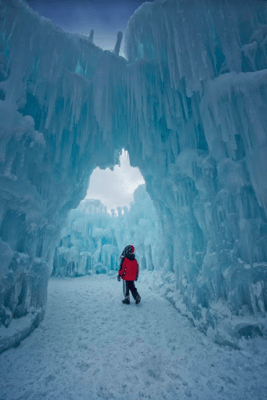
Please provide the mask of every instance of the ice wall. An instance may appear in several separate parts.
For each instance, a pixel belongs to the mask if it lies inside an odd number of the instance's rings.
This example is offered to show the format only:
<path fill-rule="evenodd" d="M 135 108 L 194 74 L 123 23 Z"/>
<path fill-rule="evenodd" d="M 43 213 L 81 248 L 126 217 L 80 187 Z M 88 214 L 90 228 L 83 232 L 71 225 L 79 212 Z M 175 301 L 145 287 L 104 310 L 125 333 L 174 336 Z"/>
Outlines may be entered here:
<path fill-rule="evenodd" d="M 0 350 L 19 342 L 41 319 L 45 310 L 47 280 L 52 267 L 53 253 L 68 211 L 76 207 L 85 195 L 90 174 L 96 166 L 105 167 L 115 165 L 121 147 L 129 151 L 131 165 L 139 167 L 145 179 L 147 189 L 156 207 L 163 233 L 162 244 L 165 250 L 164 269 L 175 271 L 178 289 L 182 295 L 189 314 L 195 322 L 201 321 L 204 331 L 209 326 L 216 327 L 221 316 L 216 304 L 223 303 L 229 315 L 246 313 L 265 316 L 267 305 L 266 204 L 267 192 L 266 167 L 266 87 L 267 83 L 266 54 L 266 3 L 253 1 L 169 0 L 143 4 L 130 19 L 125 40 L 129 62 L 118 56 L 119 44 L 113 53 L 102 50 L 93 45 L 91 38 L 66 34 L 45 19 L 32 12 L 22 0 L 0 0 L 0 203 L 0 242 L 1 254 L 0 305 L 1 335 Z"/>
<path fill-rule="evenodd" d="M 22 0 L 0 0 L 0 189 L 0 240 L 1 262 L 0 291 L 0 351 L 20 341 L 37 325 L 44 315 L 48 279 L 51 271 L 55 246 L 58 242 L 61 228 L 69 210 L 76 207 L 85 196 L 89 177 L 95 167 L 112 167 L 117 161 L 121 147 L 118 136 L 116 142 L 111 134 L 113 113 L 121 107 L 114 107 L 120 96 L 120 83 L 116 84 L 115 76 L 122 76 L 121 69 L 125 68 L 126 60 L 110 52 L 104 52 L 93 44 L 90 38 L 66 34 L 46 19 L 38 17 Z M 110 80 L 111 74 L 115 79 Z"/>
<path fill-rule="evenodd" d="M 168 249 L 170 264 L 176 272 L 177 288 L 183 296 L 188 315 L 206 332 L 209 325 L 217 329 L 221 319 L 233 313 L 242 315 L 248 312 L 254 315 L 266 316 L 267 300 L 267 181 L 266 177 L 267 131 L 267 105 L 266 100 L 267 78 L 267 7 L 263 2 L 215 1 L 161 1 L 143 4 L 130 19 L 126 35 L 126 53 L 130 61 L 135 65 L 133 78 L 130 83 L 132 96 L 135 100 L 140 139 L 139 154 L 129 150 L 132 162 L 139 166 L 147 184 L 147 188 L 158 209 Z M 234 334 L 240 334 L 237 326 L 230 326 L 229 331 Z"/>
<path fill-rule="evenodd" d="M 119 212 L 118 218 L 113 220 L 113 224 L 119 251 L 119 255 L 126 245 L 133 244 L 135 248 L 135 254 L 141 270 L 146 269 L 150 271 L 162 269 L 165 267 L 164 261 L 165 250 L 162 244 L 162 232 L 159 224 L 159 220 L 153 203 L 146 189 L 146 185 L 141 185 L 133 192 L 134 200 L 130 205 L 130 210 L 126 208 L 123 214 Z"/>
<path fill-rule="evenodd" d="M 117 269 L 119 258 L 119 251 L 113 226 L 111 215 L 107 213 L 106 208 L 99 200 L 83 200 L 79 205 L 77 209 L 71 211 L 68 216 L 66 226 L 62 229 L 60 241 L 56 248 L 53 263 L 52 276 L 67 276 L 74 277 L 86 275 L 93 273 L 107 273 L 108 271 Z"/>

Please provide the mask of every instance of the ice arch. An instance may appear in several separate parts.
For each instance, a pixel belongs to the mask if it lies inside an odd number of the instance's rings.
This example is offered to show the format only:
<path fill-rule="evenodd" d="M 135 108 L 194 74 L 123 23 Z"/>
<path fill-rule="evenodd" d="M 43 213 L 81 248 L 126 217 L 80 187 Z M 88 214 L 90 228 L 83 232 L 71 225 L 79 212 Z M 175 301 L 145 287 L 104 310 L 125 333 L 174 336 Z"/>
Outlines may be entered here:
<path fill-rule="evenodd" d="M 177 287 L 181 292 L 188 311 L 193 319 L 202 321 L 203 327 L 215 326 L 223 316 L 217 311 L 219 302 L 231 313 L 239 314 L 248 310 L 252 315 L 265 316 L 267 305 L 266 270 L 267 233 L 266 216 L 267 200 L 266 163 L 266 49 L 267 15 L 264 3 L 224 1 L 215 3 L 209 0 L 175 1 L 167 0 L 144 4 L 129 21 L 126 38 L 126 52 L 129 62 L 114 53 L 103 51 L 92 44 L 90 38 L 68 35 L 30 10 L 22 0 L 0 0 L 0 72 L 1 190 L 0 241 L 1 256 L 0 305 L 1 330 L 6 338 L 1 341 L 1 351 L 18 342 L 36 326 L 43 316 L 46 302 L 46 290 L 54 248 L 60 229 L 68 211 L 76 206 L 84 196 L 89 175 L 96 166 L 104 167 L 114 165 L 121 148 L 128 150 L 132 166 L 139 167 L 159 214 L 164 234 L 162 245 L 162 265 L 176 271 Z"/>

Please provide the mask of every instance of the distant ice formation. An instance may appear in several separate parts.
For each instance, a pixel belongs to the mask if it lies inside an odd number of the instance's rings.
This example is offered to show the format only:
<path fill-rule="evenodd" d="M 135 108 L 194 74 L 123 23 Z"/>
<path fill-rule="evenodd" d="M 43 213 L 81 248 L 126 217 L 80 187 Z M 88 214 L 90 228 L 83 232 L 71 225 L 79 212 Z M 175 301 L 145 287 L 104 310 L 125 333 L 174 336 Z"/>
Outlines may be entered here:
<path fill-rule="evenodd" d="M 54 258 L 52 276 L 69 276 L 74 277 L 86 275 L 93 273 L 107 273 L 111 271 L 118 271 L 120 262 L 120 256 L 123 249 L 128 243 L 133 243 L 134 245 L 140 268 L 149 270 L 160 269 L 164 265 L 159 265 L 161 258 L 159 252 L 164 251 L 160 244 L 160 229 L 157 223 L 157 216 L 152 202 L 145 189 L 145 185 L 140 185 L 134 193 L 134 202 L 132 202 L 129 211 L 127 207 L 118 207 L 118 216 L 112 216 L 106 211 L 106 207 L 98 200 L 87 199 L 82 201 L 76 210 L 72 210 L 69 215 L 67 221 L 67 226 L 62 230 L 59 244 L 56 248 Z"/>

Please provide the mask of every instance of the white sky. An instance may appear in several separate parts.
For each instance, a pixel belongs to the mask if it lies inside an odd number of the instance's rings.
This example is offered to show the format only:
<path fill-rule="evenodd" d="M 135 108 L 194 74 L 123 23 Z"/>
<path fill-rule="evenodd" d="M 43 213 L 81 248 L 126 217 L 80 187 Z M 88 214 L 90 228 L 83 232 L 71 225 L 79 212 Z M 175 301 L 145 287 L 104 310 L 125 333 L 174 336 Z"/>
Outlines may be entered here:
<path fill-rule="evenodd" d="M 101 170 L 98 167 L 94 170 L 90 178 L 90 184 L 87 192 L 86 199 L 99 199 L 107 208 L 109 213 L 111 209 L 115 209 L 119 206 L 128 206 L 133 200 L 133 192 L 138 186 L 145 183 L 143 178 L 138 168 L 131 167 L 129 161 L 128 154 L 124 149 L 120 158 L 120 166 L 115 166 L 113 172 L 109 169 Z"/>

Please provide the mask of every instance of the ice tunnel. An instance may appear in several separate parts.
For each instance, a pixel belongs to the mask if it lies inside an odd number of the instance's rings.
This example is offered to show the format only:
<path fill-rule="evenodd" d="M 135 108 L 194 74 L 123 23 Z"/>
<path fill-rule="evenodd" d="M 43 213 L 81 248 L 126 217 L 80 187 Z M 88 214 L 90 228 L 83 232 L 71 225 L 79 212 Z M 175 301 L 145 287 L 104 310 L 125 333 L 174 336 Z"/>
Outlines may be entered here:
<path fill-rule="evenodd" d="M 266 103 L 267 85 L 267 7 L 264 2 L 195 0 L 156 0 L 152 3 L 144 3 L 129 20 L 125 39 L 127 60 L 118 55 L 118 45 L 115 52 L 104 51 L 94 45 L 91 37 L 67 34 L 31 10 L 23 0 L 0 0 L 0 202 L 0 245 L 1 259 L 0 282 L 0 352 L 18 343 L 36 327 L 44 316 L 48 280 L 52 269 L 52 259 L 61 229 L 69 210 L 76 208 L 85 195 L 88 179 L 94 168 L 116 165 L 122 147 L 129 152 L 131 164 L 139 168 L 146 182 L 147 190 L 157 210 L 162 238 L 157 260 L 157 269 L 175 270 L 177 291 L 181 293 L 185 307 L 192 320 L 201 322 L 202 329 L 215 328 L 222 318 L 249 313 L 257 320 L 266 316 L 267 302 L 267 111 Z"/>
<path fill-rule="evenodd" d="M 119 206 L 115 209 L 108 211 L 106 206 L 99 199 L 85 198 L 76 209 L 70 211 L 65 224 L 61 231 L 60 240 L 55 249 L 52 272 L 51 276 L 72 278 L 97 274 L 109 274 L 113 279 L 119 270 L 121 250 L 130 243 L 134 243 L 135 252 L 138 256 L 138 262 L 140 269 L 150 271 L 159 270 L 159 255 L 158 251 L 161 247 L 159 231 L 159 223 L 153 203 L 146 191 L 145 184 L 140 184 L 133 193 L 133 199 L 128 206 Z M 117 178 L 113 179 L 111 184 L 114 184 Z M 112 172 L 108 176 L 112 179 Z M 118 202 L 118 196 L 114 199 Z M 128 199 L 127 195 L 123 200 Z M 107 180 L 105 188 L 107 188 Z"/>

